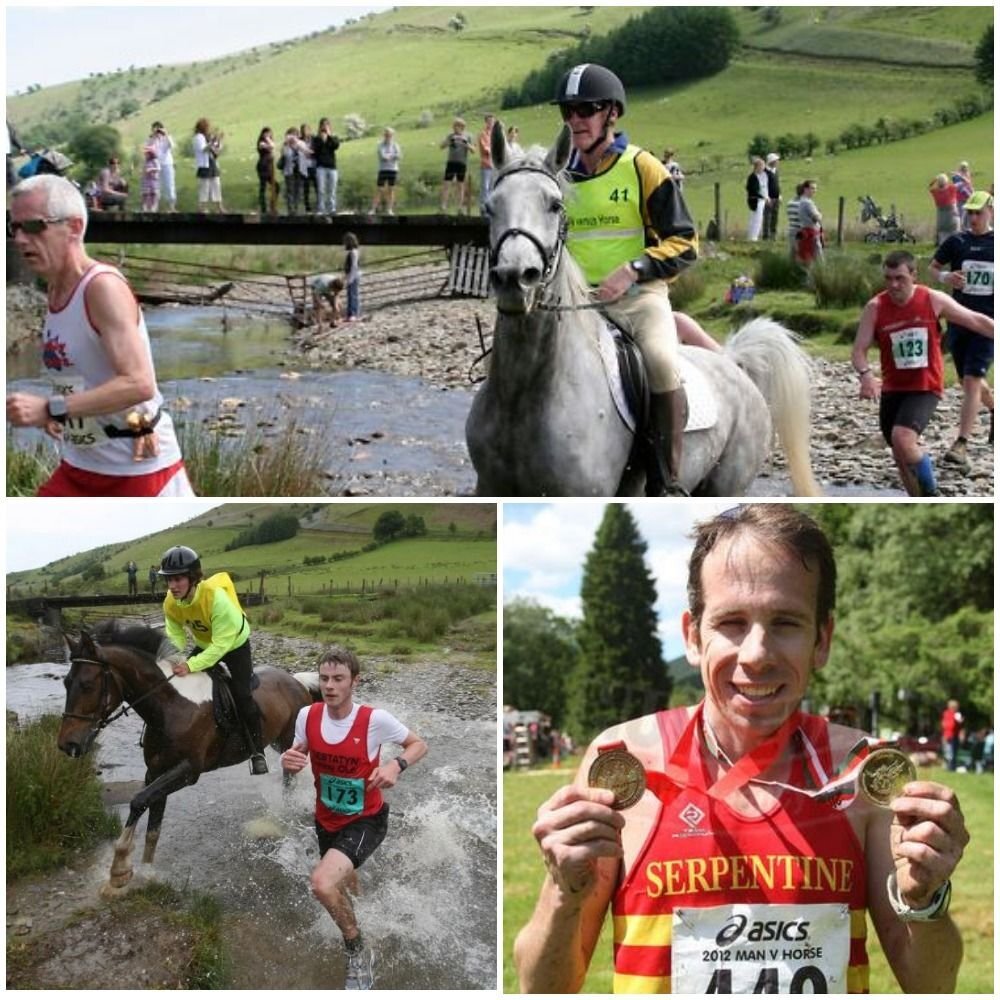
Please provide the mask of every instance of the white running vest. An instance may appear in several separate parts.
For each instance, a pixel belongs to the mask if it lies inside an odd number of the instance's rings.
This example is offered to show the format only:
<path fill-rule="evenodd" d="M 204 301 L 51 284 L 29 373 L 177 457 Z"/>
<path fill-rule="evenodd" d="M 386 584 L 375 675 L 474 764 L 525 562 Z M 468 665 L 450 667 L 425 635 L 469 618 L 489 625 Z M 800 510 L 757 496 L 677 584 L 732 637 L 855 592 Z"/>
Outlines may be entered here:
<path fill-rule="evenodd" d="M 47 311 L 43 336 L 43 377 L 50 383 L 52 394 L 70 394 L 100 386 L 115 377 L 116 373 L 102 344 L 100 335 L 90 322 L 85 303 L 85 291 L 92 280 L 101 274 L 111 274 L 125 282 L 124 276 L 115 268 L 96 263 L 81 278 L 66 305 L 59 311 Z M 129 437 L 111 438 L 103 431 L 108 424 L 125 429 L 127 413 L 137 410 L 152 418 L 163 404 L 158 388 L 153 398 L 123 411 L 111 414 L 66 420 L 63 435 L 62 457 L 69 464 L 84 471 L 117 476 L 147 475 L 173 465 L 182 458 L 170 415 L 163 411 L 156 426 L 160 449 L 159 457 L 133 461 L 133 439 Z M 152 359 L 148 335 L 142 312 L 137 303 L 139 336 L 151 367 Z"/>

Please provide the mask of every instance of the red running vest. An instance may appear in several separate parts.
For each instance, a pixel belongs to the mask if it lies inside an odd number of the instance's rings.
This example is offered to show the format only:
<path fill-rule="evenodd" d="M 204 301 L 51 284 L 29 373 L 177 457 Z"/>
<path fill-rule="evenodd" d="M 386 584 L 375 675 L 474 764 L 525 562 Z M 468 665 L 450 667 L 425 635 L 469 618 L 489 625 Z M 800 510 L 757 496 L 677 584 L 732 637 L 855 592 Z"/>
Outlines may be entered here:
<path fill-rule="evenodd" d="M 903 307 L 894 304 L 886 291 L 876 296 L 875 336 L 880 352 L 883 391 L 929 391 L 939 396 L 943 394 L 943 365 L 940 327 L 927 286 L 916 285 L 911 299 Z"/>
<path fill-rule="evenodd" d="M 778 805 L 770 814 L 751 820 L 708 795 L 709 781 L 698 738 L 684 739 L 687 728 L 699 726 L 700 711 L 689 721 L 684 707 L 657 714 L 665 759 L 687 771 L 689 785 L 660 807 L 651 831 L 613 898 L 615 993 L 725 993 L 868 992 L 868 961 L 866 951 L 866 871 L 864 853 L 844 812 L 789 791 L 781 793 Z M 789 783 L 804 788 L 833 774 L 827 723 L 821 717 L 802 715 L 794 738 L 799 746 Z M 691 748 L 677 755 L 679 743 Z"/>
<path fill-rule="evenodd" d="M 372 711 L 371 706 L 361 705 L 349 733 L 341 743 L 327 743 L 322 736 L 322 717 L 327 708 L 323 702 L 311 705 L 307 716 L 306 732 L 317 797 L 316 820 L 327 831 L 334 832 L 362 816 L 374 815 L 384 806 L 381 791 L 368 785 L 368 779 L 379 764 L 379 751 L 372 760 L 367 757 L 368 732 Z"/>

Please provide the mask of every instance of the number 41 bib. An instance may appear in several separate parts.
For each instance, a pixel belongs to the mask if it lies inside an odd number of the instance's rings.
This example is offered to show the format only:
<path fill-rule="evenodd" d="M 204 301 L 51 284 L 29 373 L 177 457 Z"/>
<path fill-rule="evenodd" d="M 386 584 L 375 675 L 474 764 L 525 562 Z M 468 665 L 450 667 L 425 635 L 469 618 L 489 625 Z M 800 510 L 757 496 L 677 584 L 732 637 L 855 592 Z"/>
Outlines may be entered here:
<path fill-rule="evenodd" d="M 822 904 L 735 904 L 704 908 L 681 908 L 673 912 L 671 952 L 671 992 L 677 994 L 846 993 L 850 946 L 850 912 L 847 904 L 830 903 Z"/>

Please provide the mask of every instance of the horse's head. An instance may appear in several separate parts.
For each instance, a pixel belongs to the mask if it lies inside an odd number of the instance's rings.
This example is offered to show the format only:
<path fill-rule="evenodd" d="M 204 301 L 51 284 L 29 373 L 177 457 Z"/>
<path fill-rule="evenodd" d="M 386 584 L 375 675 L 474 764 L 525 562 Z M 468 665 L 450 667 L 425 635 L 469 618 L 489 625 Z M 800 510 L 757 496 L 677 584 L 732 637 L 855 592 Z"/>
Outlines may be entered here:
<path fill-rule="evenodd" d="M 528 313 L 539 301 L 542 291 L 553 278 L 566 238 L 566 219 L 563 203 L 563 193 L 558 177 L 570 159 L 572 134 L 565 124 L 548 152 L 535 147 L 522 157 L 511 159 L 502 123 L 496 121 L 491 136 L 491 148 L 496 177 L 485 208 L 490 222 L 490 277 L 500 313 Z"/>
<path fill-rule="evenodd" d="M 87 631 L 82 631 L 78 639 L 66 636 L 70 652 L 70 669 L 64 681 L 66 689 L 66 702 L 57 742 L 60 750 L 74 758 L 83 756 L 91 750 L 98 733 L 111 713 L 121 704 L 123 697 L 121 682 L 113 672 L 101 648 Z"/>

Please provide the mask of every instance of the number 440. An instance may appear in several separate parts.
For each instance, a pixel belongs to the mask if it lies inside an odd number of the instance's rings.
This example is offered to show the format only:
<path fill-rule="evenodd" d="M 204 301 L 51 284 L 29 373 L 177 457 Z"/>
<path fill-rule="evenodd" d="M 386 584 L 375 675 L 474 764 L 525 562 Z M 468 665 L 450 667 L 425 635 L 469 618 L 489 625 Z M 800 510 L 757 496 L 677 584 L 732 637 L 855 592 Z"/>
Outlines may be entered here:
<path fill-rule="evenodd" d="M 807 991 L 803 988 L 808 984 L 813 988 L 808 992 L 819 993 L 828 993 L 827 984 L 822 972 L 814 966 L 803 966 L 794 973 L 788 990 L 779 989 L 778 969 L 765 967 L 761 969 L 757 980 L 752 991 L 755 994 L 776 994 L 784 992 L 797 995 Z M 732 993 L 732 971 L 728 969 L 716 969 L 713 974 L 710 982 L 705 992 L 709 994 L 714 993 Z"/>

